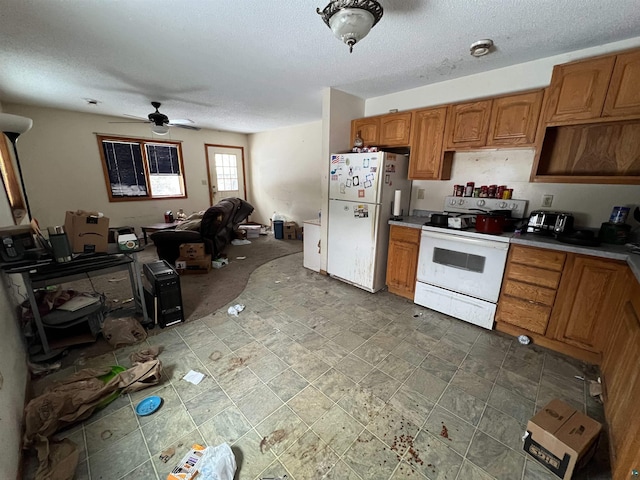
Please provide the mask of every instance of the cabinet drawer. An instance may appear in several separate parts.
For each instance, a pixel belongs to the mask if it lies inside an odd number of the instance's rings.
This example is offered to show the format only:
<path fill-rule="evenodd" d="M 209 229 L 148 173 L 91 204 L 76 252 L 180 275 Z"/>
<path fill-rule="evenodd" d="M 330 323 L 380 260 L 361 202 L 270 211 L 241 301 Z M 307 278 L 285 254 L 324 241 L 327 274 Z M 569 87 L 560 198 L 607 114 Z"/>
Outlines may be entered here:
<path fill-rule="evenodd" d="M 507 323 L 517 326 L 538 334 L 544 335 L 546 331 L 550 315 L 551 308 L 535 304 L 528 301 L 503 296 L 500 299 L 496 315 L 496 321 Z"/>
<path fill-rule="evenodd" d="M 404 227 L 392 225 L 390 229 L 390 240 L 403 241 L 411 243 L 419 244 L 420 241 L 421 229 L 418 228 Z"/>
<path fill-rule="evenodd" d="M 513 280 L 544 287 L 552 289 L 556 289 L 559 284 L 561 276 L 561 272 L 556 272 L 518 264 L 509 264 L 507 271 L 507 278 Z"/>
<path fill-rule="evenodd" d="M 503 288 L 503 294 L 518 298 L 526 301 L 530 301 L 552 307 L 555 299 L 556 291 L 551 289 L 532 285 L 506 279 Z"/>
<path fill-rule="evenodd" d="M 563 268 L 566 257 L 566 254 L 561 252 L 550 250 L 546 250 L 535 248 L 525 247 L 517 245 L 511 246 L 510 262 L 519 263 L 530 266 L 538 267 L 550 270 L 561 272 Z"/>

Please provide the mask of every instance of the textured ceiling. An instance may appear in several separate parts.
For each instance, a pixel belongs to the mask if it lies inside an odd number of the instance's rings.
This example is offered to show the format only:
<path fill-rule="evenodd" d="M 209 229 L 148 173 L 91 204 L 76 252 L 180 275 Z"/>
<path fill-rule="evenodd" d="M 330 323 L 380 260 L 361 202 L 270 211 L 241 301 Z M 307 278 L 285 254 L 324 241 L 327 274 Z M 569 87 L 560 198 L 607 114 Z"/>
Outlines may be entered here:
<path fill-rule="evenodd" d="M 172 0 L 0 0 L 0 102 L 29 104 L 116 116 L 131 115 L 144 117 L 152 111 L 150 100 L 162 101 L 161 111 L 172 119 L 191 118 L 200 127 L 249 133 L 320 120 L 322 89 L 330 86 L 365 99 L 531 60 L 638 36 L 640 32 L 640 11 L 637 0 L 380 0 L 386 12 L 378 25 L 349 54 L 348 47 L 336 40 L 314 10 L 325 6 L 328 0 L 191 0 L 179 2 Z M 485 58 L 472 58 L 468 52 L 470 43 L 482 38 L 493 38 L 497 50 Z M 96 106 L 86 105 L 85 97 L 100 101 Z"/>

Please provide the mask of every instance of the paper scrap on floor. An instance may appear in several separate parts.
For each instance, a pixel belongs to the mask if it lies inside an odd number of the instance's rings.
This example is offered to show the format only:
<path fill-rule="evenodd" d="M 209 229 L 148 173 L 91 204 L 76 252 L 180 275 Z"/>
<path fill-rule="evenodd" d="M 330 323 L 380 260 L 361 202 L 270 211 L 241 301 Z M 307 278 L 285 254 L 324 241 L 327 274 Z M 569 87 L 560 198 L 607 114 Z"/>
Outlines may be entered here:
<path fill-rule="evenodd" d="M 204 379 L 205 375 L 202 373 L 191 370 L 182 378 L 185 380 L 195 385 L 197 385 Z"/>
<path fill-rule="evenodd" d="M 251 244 L 251 241 L 242 239 L 233 239 L 231 242 L 232 245 L 246 245 Z"/>

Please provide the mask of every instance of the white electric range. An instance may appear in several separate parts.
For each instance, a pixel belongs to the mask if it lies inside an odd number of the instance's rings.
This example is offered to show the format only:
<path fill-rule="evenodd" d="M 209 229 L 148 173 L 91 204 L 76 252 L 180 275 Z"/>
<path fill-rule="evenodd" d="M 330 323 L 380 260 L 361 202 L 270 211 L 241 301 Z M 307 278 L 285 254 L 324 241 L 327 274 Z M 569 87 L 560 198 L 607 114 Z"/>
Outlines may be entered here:
<path fill-rule="evenodd" d="M 415 296 L 414 302 L 423 306 L 488 329 L 492 329 L 506 261 L 511 233 L 501 234 L 488 234 L 476 232 L 473 228 L 463 230 L 426 225 L 422 229 Z M 524 219 L 527 205 L 527 200 L 508 200 L 470 197 L 446 197 L 444 203 L 444 213 L 467 214 L 478 213 L 476 209 L 488 211 L 495 210 L 511 210 L 511 218 Z"/>

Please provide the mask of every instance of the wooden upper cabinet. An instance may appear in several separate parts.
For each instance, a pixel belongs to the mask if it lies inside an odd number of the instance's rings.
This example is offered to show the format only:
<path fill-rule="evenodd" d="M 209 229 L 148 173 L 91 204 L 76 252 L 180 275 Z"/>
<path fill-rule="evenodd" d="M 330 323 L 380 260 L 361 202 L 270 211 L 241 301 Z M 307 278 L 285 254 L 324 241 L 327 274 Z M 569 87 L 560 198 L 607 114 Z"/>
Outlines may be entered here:
<path fill-rule="evenodd" d="M 603 117 L 612 117 L 636 115 L 640 115 L 640 50 L 617 55 L 602 114 Z"/>
<path fill-rule="evenodd" d="M 517 146 L 534 145 L 544 91 L 538 91 L 493 99 L 492 109 L 486 146 Z"/>
<path fill-rule="evenodd" d="M 410 133 L 412 117 L 412 112 L 406 112 L 402 113 L 398 113 L 385 115 L 380 118 L 380 128 L 379 145 L 384 146 L 408 146 L 410 139 Z"/>
<path fill-rule="evenodd" d="M 444 179 L 450 179 L 451 160 L 443 158 L 442 150 L 447 114 L 447 106 L 437 108 L 431 108 L 415 111 L 413 116 L 411 138 L 411 151 L 409 163 L 409 178 L 425 180 Z"/>
<path fill-rule="evenodd" d="M 363 140 L 365 146 L 376 146 L 379 144 L 380 134 L 380 117 L 367 117 L 363 118 L 352 120 L 351 127 L 351 147 L 353 146 L 354 140 L 358 132 L 360 132 L 360 136 Z"/>
<path fill-rule="evenodd" d="M 454 105 L 450 107 L 447 120 L 446 133 L 446 149 L 451 150 L 468 147 L 481 147 L 485 146 L 486 142 L 490 116 L 491 112 L 492 100 L 480 101 Z"/>
<path fill-rule="evenodd" d="M 546 109 L 546 122 L 559 122 L 599 118 L 601 115 L 615 61 L 615 55 L 554 66 Z"/>

